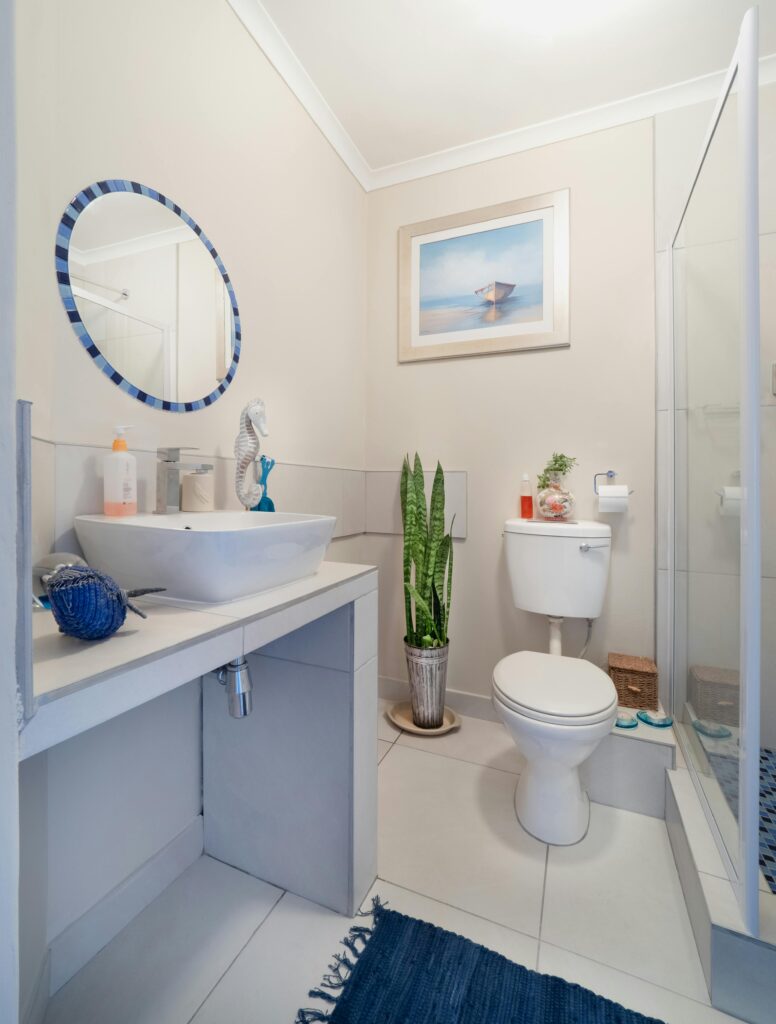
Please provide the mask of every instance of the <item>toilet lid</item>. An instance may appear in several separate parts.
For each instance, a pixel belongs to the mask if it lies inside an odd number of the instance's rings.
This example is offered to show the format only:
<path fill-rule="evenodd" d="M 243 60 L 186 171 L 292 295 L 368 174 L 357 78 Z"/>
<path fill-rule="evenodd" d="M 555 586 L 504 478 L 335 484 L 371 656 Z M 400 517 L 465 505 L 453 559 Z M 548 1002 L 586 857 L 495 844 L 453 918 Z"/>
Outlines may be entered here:
<path fill-rule="evenodd" d="M 587 660 L 522 650 L 503 659 L 495 666 L 493 678 L 496 695 L 509 705 L 539 715 L 565 719 L 589 718 L 610 712 L 617 702 L 616 690 L 609 676 Z"/>

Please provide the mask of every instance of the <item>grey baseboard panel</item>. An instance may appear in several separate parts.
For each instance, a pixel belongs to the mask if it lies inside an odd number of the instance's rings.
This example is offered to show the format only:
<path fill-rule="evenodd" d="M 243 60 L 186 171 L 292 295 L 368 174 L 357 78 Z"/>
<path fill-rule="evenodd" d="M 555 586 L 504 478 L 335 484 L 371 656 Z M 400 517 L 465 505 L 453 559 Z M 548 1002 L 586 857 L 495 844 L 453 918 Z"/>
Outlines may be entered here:
<path fill-rule="evenodd" d="M 674 784 L 674 773 L 667 773 L 665 782 L 666 790 L 666 824 L 670 843 L 701 963 L 707 987 L 711 992 L 711 923 L 704 897 L 698 869 L 689 841 L 677 800 Z"/>
<path fill-rule="evenodd" d="M 674 749 L 672 745 L 623 734 L 622 730 L 613 730 L 602 742 L 593 754 L 581 767 L 580 775 L 591 801 L 661 819 L 665 818 L 665 772 L 673 767 Z"/>
<path fill-rule="evenodd" d="M 773 911 L 776 895 L 760 892 L 761 922 L 766 937 L 757 939 L 745 932 L 731 883 L 713 863 L 713 837 L 688 772 L 682 769 L 666 774 L 667 828 L 690 920 L 708 987 L 712 1007 L 753 1024 L 772 1024 L 776 1002 L 776 936 L 773 932 Z M 717 874 L 708 873 L 713 867 Z"/>
<path fill-rule="evenodd" d="M 49 994 L 53 995 L 181 874 L 203 854 L 203 818 L 199 814 L 179 835 L 83 915 L 52 940 L 50 947 L 50 975 Z"/>
<path fill-rule="evenodd" d="M 34 987 L 26 1003 L 21 1010 L 20 1018 L 21 1024 L 43 1024 L 47 1009 L 49 997 L 50 979 L 50 955 L 48 951 L 41 964 L 40 970 Z"/>

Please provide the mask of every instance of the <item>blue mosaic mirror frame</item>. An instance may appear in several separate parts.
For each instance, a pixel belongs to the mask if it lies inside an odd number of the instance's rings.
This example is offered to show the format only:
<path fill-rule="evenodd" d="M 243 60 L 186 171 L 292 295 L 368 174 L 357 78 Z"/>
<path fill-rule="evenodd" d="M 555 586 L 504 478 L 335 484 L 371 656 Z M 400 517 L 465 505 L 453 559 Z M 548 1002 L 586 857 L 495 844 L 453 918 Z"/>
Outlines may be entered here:
<path fill-rule="evenodd" d="M 161 411 L 180 412 L 192 412 L 209 407 L 223 394 L 234 378 L 240 358 L 241 342 L 240 318 L 235 293 L 226 269 L 216 249 L 194 219 L 168 197 L 149 187 L 127 179 L 107 179 L 96 182 L 79 192 L 67 206 L 58 227 L 55 252 L 56 274 L 61 298 L 68 318 L 79 340 L 97 367 L 127 395 Z M 107 361 L 89 334 L 77 308 L 70 281 L 69 264 L 69 252 L 73 230 L 78 217 L 90 203 L 106 195 L 122 192 L 142 195 L 161 204 L 177 215 L 199 238 L 213 259 L 220 273 L 228 293 L 232 311 L 232 361 L 224 378 L 211 393 L 195 401 L 178 402 L 161 399 L 145 392 L 131 383 Z"/>

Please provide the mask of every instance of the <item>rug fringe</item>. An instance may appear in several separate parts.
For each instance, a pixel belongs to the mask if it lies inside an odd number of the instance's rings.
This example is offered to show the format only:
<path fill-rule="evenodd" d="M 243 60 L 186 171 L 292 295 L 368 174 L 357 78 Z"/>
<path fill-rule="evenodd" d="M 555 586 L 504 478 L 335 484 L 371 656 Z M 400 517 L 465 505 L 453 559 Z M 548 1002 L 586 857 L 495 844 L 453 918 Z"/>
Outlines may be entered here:
<path fill-rule="evenodd" d="M 323 976 L 320 986 L 309 991 L 310 998 L 315 998 L 336 1006 L 357 962 L 366 946 L 383 911 L 387 905 L 381 901 L 379 896 L 375 895 L 372 900 L 372 909 L 368 911 L 359 911 L 356 916 L 371 918 L 372 928 L 355 924 L 341 941 L 352 956 L 335 952 L 328 967 L 329 973 Z M 331 1011 L 314 1008 L 299 1009 L 295 1024 L 314 1024 L 331 1021 L 332 1017 Z M 361 947 L 357 946 L 360 940 Z M 338 994 L 332 995 L 332 991 Z"/>

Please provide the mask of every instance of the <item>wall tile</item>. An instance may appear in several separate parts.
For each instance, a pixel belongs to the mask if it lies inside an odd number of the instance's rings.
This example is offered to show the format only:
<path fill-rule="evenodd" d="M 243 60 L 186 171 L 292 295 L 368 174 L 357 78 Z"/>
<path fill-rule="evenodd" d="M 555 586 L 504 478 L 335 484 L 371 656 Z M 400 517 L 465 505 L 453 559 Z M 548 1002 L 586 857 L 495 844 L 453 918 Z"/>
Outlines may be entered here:
<path fill-rule="evenodd" d="M 309 665 L 316 665 L 344 672 L 350 671 L 353 666 L 353 657 L 351 635 L 351 619 L 348 606 L 343 606 L 273 641 L 261 648 L 262 656 Z"/>
<path fill-rule="evenodd" d="M 761 477 L 762 552 L 762 572 L 765 577 L 776 578 L 776 511 L 776 405 L 766 405 L 761 408 L 762 416 L 761 422 L 762 438 Z"/>
<path fill-rule="evenodd" d="M 719 491 L 726 486 L 738 486 L 740 482 L 740 420 L 738 414 L 729 411 L 693 410 L 687 413 L 686 449 L 687 475 L 684 479 L 687 497 L 687 567 L 689 571 L 734 574 L 738 575 L 740 564 L 740 517 L 721 515 Z"/>
<path fill-rule="evenodd" d="M 672 413 L 665 410 L 657 412 L 656 419 L 656 564 L 658 569 L 666 569 L 668 565 L 669 547 L 673 522 L 671 495 L 672 490 L 673 460 L 671 431 L 672 421 Z"/>
<path fill-rule="evenodd" d="M 55 445 L 33 438 L 31 448 L 32 506 L 32 557 L 33 565 L 41 557 L 53 550 L 55 531 Z"/>
<path fill-rule="evenodd" d="M 657 250 L 664 250 L 669 246 L 687 195 L 702 143 L 715 104 L 711 101 L 663 113 L 654 118 L 654 132 L 655 244 Z"/>
<path fill-rule="evenodd" d="M 359 470 L 341 470 L 343 490 L 342 523 L 342 535 L 346 536 L 364 533 L 366 529 L 366 472 Z"/>
<path fill-rule="evenodd" d="M 688 457 L 688 413 L 684 409 L 676 413 L 674 423 L 674 455 L 675 461 L 672 466 L 674 478 L 674 520 L 675 524 L 673 540 L 674 546 L 674 563 L 677 570 L 686 571 L 688 567 L 688 510 L 689 504 Z"/>
<path fill-rule="evenodd" d="M 371 471 L 366 472 L 366 533 L 402 534 L 400 498 L 400 471 Z M 467 537 L 467 473 L 460 471 L 445 471 L 446 514 L 449 522 L 454 514 L 453 535 L 457 540 Z M 424 472 L 426 497 L 429 497 L 433 479 L 433 472 Z"/>
<path fill-rule="evenodd" d="M 671 679 L 673 631 L 672 627 L 673 617 L 673 611 L 670 600 L 670 573 L 664 569 L 658 569 L 657 574 L 656 599 L 656 662 L 658 670 L 659 684 L 659 697 L 663 707 L 670 712 L 672 707 L 671 694 Z"/>
<path fill-rule="evenodd" d="M 776 578 L 763 579 L 762 590 L 762 633 L 763 637 L 762 650 L 762 666 L 761 677 L 765 684 L 761 690 L 761 744 L 772 749 L 776 747 L 776 630 L 772 627 L 776 620 Z"/>
<path fill-rule="evenodd" d="M 734 575 L 690 572 L 688 576 L 688 666 L 700 664 L 736 669 L 739 659 L 739 577 Z"/>
<path fill-rule="evenodd" d="M 671 382 L 673 371 L 671 283 L 671 264 L 668 253 L 664 251 L 656 253 L 656 409 L 665 411 L 671 407 Z"/>
<path fill-rule="evenodd" d="M 39 496 L 33 495 L 34 530 L 37 523 L 36 549 L 49 550 L 53 541 L 58 550 L 80 552 L 72 524 L 76 515 L 101 513 L 103 500 L 102 461 L 109 448 L 63 444 L 49 445 L 37 441 L 34 451 L 33 481 Z M 279 463 L 271 474 L 269 491 L 279 510 L 334 515 L 337 519 L 334 537 L 363 533 L 365 529 L 365 475 L 363 471 Z M 194 453 L 182 454 L 182 461 L 193 464 L 205 462 L 214 466 L 216 507 L 220 509 L 240 509 L 234 487 L 235 459 Z M 141 512 L 153 512 L 156 486 L 156 455 L 150 452 L 134 451 L 138 462 L 138 507 Z M 52 484 L 48 496 L 46 492 L 46 458 L 51 458 Z M 52 539 L 46 543 L 47 530 Z M 49 447 L 53 455 L 46 455 Z"/>
<path fill-rule="evenodd" d="M 669 745 L 619 736 L 614 733 L 607 736 L 591 757 L 581 766 L 580 777 L 592 801 L 662 819 L 665 812 L 665 771 L 672 767 L 673 748 Z"/>
<path fill-rule="evenodd" d="M 762 403 L 776 406 L 776 396 L 773 392 L 772 379 L 772 367 L 776 359 L 776 290 L 771 286 L 776 277 L 776 233 L 760 234 L 760 290 L 761 312 L 760 322 L 761 330 L 761 389 Z M 776 196 L 776 188 L 762 191 L 773 191 Z"/>
<path fill-rule="evenodd" d="M 688 637 L 687 627 L 688 617 L 688 574 L 684 572 L 676 572 L 674 576 L 674 608 L 673 612 L 674 620 L 673 630 L 674 634 L 673 647 L 673 714 L 679 717 L 686 699 L 687 689 L 688 655 L 687 647 Z"/>
<path fill-rule="evenodd" d="M 354 668 L 358 669 L 369 660 L 378 657 L 378 591 L 375 590 L 358 599 L 354 604 L 354 647 L 353 662 Z"/>
<path fill-rule="evenodd" d="M 103 505 L 103 488 L 102 459 L 110 449 L 106 447 L 97 447 L 62 444 L 56 444 L 56 486 L 55 548 L 60 551 L 81 552 L 73 526 L 73 521 L 76 515 L 101 513 Z M 136 452 L 138 484 L 138 511 L 152 512 L 155 498 L 155 473 L 156 457 L 149 452 Z"/>

